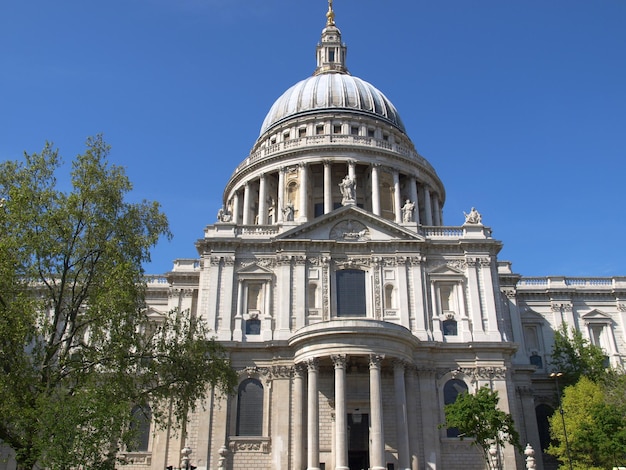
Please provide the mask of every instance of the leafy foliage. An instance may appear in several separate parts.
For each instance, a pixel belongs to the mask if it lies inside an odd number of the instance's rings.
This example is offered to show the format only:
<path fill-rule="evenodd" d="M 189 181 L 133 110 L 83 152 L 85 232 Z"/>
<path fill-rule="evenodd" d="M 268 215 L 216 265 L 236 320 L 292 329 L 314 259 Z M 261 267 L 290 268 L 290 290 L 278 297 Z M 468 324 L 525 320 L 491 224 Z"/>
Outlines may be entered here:
<path fill-rule="evenodd" d="M 596 381 L 604 378 L 606 374 L 605 357 L 601 348 L 592 344 L 582 336 L 582 333 L 573 327 L 568 334 L 568 325 L 563 323 L 560 328 L 555 333 L 555 340 L 552 352 L 552 364 L 555 370 L 564 374 L 564 380 L 568 383 L 576 383 L 581 376 L 586 376 Z"/>
<path fill-rule="evenodd" d="M 475 394 L 463 393 L 458 396 L 455 402 L 445 406 L 446 426 L 457 428 L 461 436 L 473 437 L 473 444 L 480 448 L 488 465 L 490 464 L 489 448 L 494 444 L 499 447 L 503 447 L 507 444 L 513 445 L 519 452 L 523 451 L 519 441 L 519 435 L 515 427 L 511 415 L 497 408 L 499 400 L 498 393 L 486 386 L 478 389 Z"/>
<path fill-rule="evenodd" d="M 155 423 L 162 423 L 170 408 L 179 419 L 205 398 L 209 384 L 230 393 L 236 380 L 221 347 L 209 337 L 208 326 L 185 311 L 171 311 L 155 324 L 145 316 L 143 263 L 149 260 L 149 251 L 162 236 L 170 237 L 167 219 L 156 202 L 129 203 L 124 199 L 132 187 L 122 168 L 107 163 L 109 148 L 100 136 L 88 139 L 85 153 L 76 157 L 72 164 L 70 193 L 57 189 L 56 174 L 64 167 L 57 151 L 48 143 L 40 154 L 25 155 L 25 162 L 7 161 L 0 164 L 0 388 L 0 438 L 16 451 L 19 468 L 30 469 L 36 462 L 51 469 L 79 468 L 113 468 L 118 450 L 133 439 L 130 412 L 133 405 L 149 403 Z"/>
<path fill-rule="evenodd" d="M 623 463 L 626 458 L 626 408 L 624 404 L 607 403 L 603 386 L 586 377 L 581 377 L 577 384 L 565 387 L 562 402 L 563 416 L 558 411 L 550 419 L 551 436 L 554 442 L 547 451 L 565 463 L 561 468 L 569 468 L 568 458 L 572 459 L 572 466 L 577 469 L 610 469 Z M 569 442 L 569 457 L 566 446 Z M 565 437 L 567 431 L 567 443 Z"/>

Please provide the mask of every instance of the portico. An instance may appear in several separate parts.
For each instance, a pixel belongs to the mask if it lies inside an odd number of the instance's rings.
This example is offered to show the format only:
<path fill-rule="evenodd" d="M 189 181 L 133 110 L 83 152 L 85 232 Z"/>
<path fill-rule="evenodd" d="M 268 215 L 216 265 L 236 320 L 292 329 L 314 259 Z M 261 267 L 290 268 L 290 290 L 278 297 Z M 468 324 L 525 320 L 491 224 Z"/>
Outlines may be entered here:
<path fill-rule="evenodd" d="M 332 425 L 332 454 L 335 470 L 350 470 L 350 462 L 367 460 L 367 466 L 373 470 L 386 470 L 388 458 L 385 454 L 386 440 L 384 432 L 384 421 L 394 422 L 396 431 L 392 447 L 397 449 L 398 469 L 409 470 L 413 455 L 418 449 L 410 449 L 408 424 L 405 375 L 412 364 L 410 351 L 417 341 L 404 327 L 374 320 L 346 320 L 328 322 L 305 327 L 296 334 L 290 344 L 296 348 L 296 376 L 294 388 L 295 410 L 302 410 L 307 417 L 306 436 L 296 434 L 295 462 L 304 462 L 303 453 L 306 448 L 306 470 L 320 470 L 320 440 L 321 424 L 329 422 L 320 413 L 320 395 L 319 384 L 322 377 L 332 375 L 334 394 L 331 398 L 334 409 Z M 393 375 L 395 415 L 385 417 L 383 402 L 383 372 Z M 368 448 L 364 449 L 358 445 L 358 436 L 350 436 L 351 431 L 360 432 L 357 428 L 364 418 L 369 425 Z"/>

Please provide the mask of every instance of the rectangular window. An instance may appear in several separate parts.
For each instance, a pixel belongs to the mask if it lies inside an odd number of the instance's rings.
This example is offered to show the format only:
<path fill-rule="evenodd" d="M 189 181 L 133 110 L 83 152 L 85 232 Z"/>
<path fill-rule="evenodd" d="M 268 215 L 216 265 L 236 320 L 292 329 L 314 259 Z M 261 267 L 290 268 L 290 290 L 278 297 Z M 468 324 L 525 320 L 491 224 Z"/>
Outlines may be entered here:
<path fill-rule="evenodd" d="M 365 271 L 360 270 L 351 270 L 341 270 L 336 272 L 337 302 L 337 317 L 366 317 L 366 311 Z"/>
<path fill-rule="evenodd" d="M 301 138 L 306 136 L 306 128 L 300 128 L 298 131 L 298 136 Z"/>
<path fill-rule="evenodd" d="M 324 127 L 323 125 L 319 125 L 317 126 L 316 127 L 316 135 L 323 135 L 324 133 Z"/>
<path fill-rule="evenodd" d="M 341 124 L 336 124 L 334 125 L 333 126 L 333 133 L 336 134 L 341 134 L 342 131 Z"/>
<path fill-rule="evenodd" d="M 335 60 L 335 51 L 333 50 L 329 50 L 329 62 L 334 62 Z"/>
<path fill-rule="evenodd" d="M 356 126 L 351 126 L 351 135 L 359 135 L 359 128 Z"/>

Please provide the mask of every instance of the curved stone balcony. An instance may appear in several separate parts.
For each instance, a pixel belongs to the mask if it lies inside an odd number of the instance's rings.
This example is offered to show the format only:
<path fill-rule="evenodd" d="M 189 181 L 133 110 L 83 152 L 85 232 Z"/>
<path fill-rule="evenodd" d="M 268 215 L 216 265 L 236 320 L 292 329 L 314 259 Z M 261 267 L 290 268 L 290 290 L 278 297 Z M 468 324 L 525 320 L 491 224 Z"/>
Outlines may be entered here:
<path fill-rule="evenodd" d="M 400 143 L 364 136 L 340 134 L 324 134 L 291 139 L 265 146 L 250 154 L 233 172 L 231 179 L 243 170 L 256 166 L 260 163 L 278 158 L 296 151 L 322 149 L 326 147 L 332 147 L 333 151 L 340 151 L 343 147 L 352 154 L 360 150 L 385 154 L 393 158 L 404 160 L 409 164 L 416 165 L 436 176 L 435 169 L 425 158 L 411 148 Z"/>

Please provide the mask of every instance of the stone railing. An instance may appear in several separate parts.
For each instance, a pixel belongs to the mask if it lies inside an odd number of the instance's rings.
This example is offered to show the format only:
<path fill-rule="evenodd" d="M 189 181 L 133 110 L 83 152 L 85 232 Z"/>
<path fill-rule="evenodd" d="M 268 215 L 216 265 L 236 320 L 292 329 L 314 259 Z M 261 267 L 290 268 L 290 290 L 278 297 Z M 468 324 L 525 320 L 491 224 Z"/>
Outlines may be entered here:
<path fill-rule="evenodd" d="M 234 171 L 233 176 L 248 166 L 278 154 L 296 149 L 315 146 L 338 145 L 345 145 L 351 147 L 364 147 L 376 149 L 382 149 L 393 152 L 416 162 L 435 173 L 435 170 L 429 162 L 415 151 L 405 146 L 387 141 L 370 137 L 358 136 L 339 134 L 322 135 L 310 136 L 292 139 L 267 146 L 249 155 Z"/>
<path fill-rule="evenodd" d="M 420 234 L 427 238 L 456 238 L 463 237 L 464 231 L 462 227 L 446 226 L 424 226 L 419 229 Z"/>
<path fill-rule="evenodd" d="M 544 289 L 557 289 L 561 288 L 570 289 L 626 289 L 626 277 L 575 277 L 553 276 L 545 277 L 524 277 L 520 279 L 517 285 L 518 289 L 526 289 L 530 290 L 539 288 Z"/>

